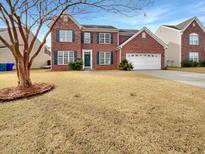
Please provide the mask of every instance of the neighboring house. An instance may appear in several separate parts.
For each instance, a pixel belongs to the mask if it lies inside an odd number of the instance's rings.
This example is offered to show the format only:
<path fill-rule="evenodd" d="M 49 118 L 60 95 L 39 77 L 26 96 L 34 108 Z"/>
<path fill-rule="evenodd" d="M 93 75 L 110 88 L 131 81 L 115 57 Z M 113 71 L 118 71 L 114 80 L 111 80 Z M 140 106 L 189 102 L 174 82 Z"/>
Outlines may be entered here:
<path fill-rule="evenodd" d="M 196 16 L 192 18 L 187 20 L 177 25 L 164 25 L 160 26 L 156 33 L 157 36 L 161 39 L 168 45 L 168 49 L 165 51 L 165 55 L 166 59 L 165 61 L 166 65 L 171 66 L 176 66 L 181 67 L 181 62 L 185 60 L 192 60 L 198 62 L 205 60 L 205 30 L 203 25 Z"/>
<path fill-rule="evenodd" d="M 144 28 L 140 31 L 136 30 L 120 30 L 112 26 L 96 25 L 80 25 L 71 15 L 65 14 L 57 21 L 51 33 L 52 66 L 52 70 L 68 70 L 68 63 L 74 61 L 78 58 L 83 60 L 83 69 L 104 70 L 113 69 L 117 69 L 119 64 L 123 59 L 128 58 L 129 61 L 133 63 L 135 69 L 160 69 L 164 66 L 163 58 L 164 60 L 164 48 L 166 45 L 158 38 L 146 28 Z M 143 38 L 139 36 L 143 33 Z M 153 63 L 156 66 L 158 67 L 153 67 Z M 120 44 L 124 42 L 125 44 Z M 125 56 L 127 53 L 127 57 Z M 132 59 L 130 57 L 131 55 Z"/>
<path fill-rule="evenodd" d="M 9 49 L 0 41 L 0 63 L 13 63 L 15 64 L 15 60 L 13 55 Z M 45 48 L 42 48 L 41 52 L 39 54 L 34 60 L 32 66 L 32 68 L 39 68 L 43 67 L 47 65 L 47 61 L 51 59 L 51 56 L 48 54 L 47 53 L 48 51 L 45 52 Z M 0 29 L 0 34 L 4 39 L 9 40 L 10 40 L 7 29 Z M 35 44 L 31 53 L 32 56 L 40 45 L 41 42 L 37 39 Z M 20 50 L 23 51 L 23 42 L 22 38 L 19 38 L 20 42 Z M 31 32 L 30 37 L 31 40 L 34 36 Z M 15 65 L 14 66 L 15 69 Z M 20 34 L 19 35 L 20 37 Z"/>

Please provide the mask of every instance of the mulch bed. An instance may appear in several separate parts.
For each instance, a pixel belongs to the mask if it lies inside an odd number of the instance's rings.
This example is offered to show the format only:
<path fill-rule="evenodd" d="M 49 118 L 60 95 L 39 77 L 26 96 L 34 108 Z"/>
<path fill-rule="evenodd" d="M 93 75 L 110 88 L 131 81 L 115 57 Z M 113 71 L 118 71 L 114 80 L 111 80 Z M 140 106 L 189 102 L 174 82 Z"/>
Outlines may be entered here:
<path fill-rule="evenodd" d="M 28 88 L 12 87 L 1 89 L 0 90 L 0 102 L 4 102 L 13 100 L 17 100 L 18 99 L 30 97 L 35 95 L 39 95 L 49 91 L 53 89 L 54 87 L 54 85 L 53 84 L 45 83 L 36 83 L 31 86 L 33 87 Z"/>

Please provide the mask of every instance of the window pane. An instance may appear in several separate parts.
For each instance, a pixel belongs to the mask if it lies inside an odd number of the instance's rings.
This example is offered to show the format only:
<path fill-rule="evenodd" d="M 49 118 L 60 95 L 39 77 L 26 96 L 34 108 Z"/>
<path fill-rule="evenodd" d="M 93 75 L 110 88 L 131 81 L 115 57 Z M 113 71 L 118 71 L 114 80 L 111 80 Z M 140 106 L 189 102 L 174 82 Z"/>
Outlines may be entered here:
<path fill-rule="evenodd" d="M 199 62 L 199 53 L 197 52 L 189 52 L 189 60 L 196 61 L 194 62 Z"/>
<path fill-rule="evenodd" d="M 111 43 L 111 34 L 109 33 L 100 33 L 99 36 L 99 42 L 103 44 L 104 43 Z"/>
<path fill-rule="evenodd" d="M 104 63 L 104 52 L 99 52 L 99 64 L 103 65 Z"/>
<path fill-rule="evenodd" d="M 63 63 L 63 58 L 58 58 L 58 64 L 62 65 Z"/>
<path fill-rule="evenodd" d="M 84 43 L 91 43 L 91 34 L 89 33 L 84 33 Z"/>
<path fill-rule="evenodd" d="M 66 42 L 72 42 L 72 31 L 67 31 L 66 34 Z"/>
<path fill-rule="evenodd" d="M 72 31 L 70 30 L 60 30 L 59 35 L 60 33 L 60 42 L 72 42 Z"/>
<path fill-rule="evenodd" d="M 68 64 L 68 51 L 64 51 L 64 64 Z"/>
<path fill-rule="evenodd" d="M 105 64 L 109 64 L 107 65 L 111 64 L 111 52 L 106 52 L 105 57 Z"/>
<path fill-rule="evenodd" d="M 69 62 L 74 62 L 75 58 L 74 51 L 70 51 L 69 54 Z"/>
<path fill-rule="evenodd" d="M 105 36 L 107 39 L 110 39 L 110 33 L 106 33 Z"/>
<path fill-rule="evenodd" d="M 99 36 L 99 43 L 104 43 L 104 33 L 100 33 Z"/>
<path fill-rule="evenodd" d="M 58 64 L 61 65 L 63 64 L 63 51 L 58 51 Z"/>
<path fill-rule="evenodd" d="M 106 43 L 110 43 L 110 39 L 106 39 L 105 42 Z"/>
<path fill-rule="evenodd" d="M 63 51 L 58 51 L 58 57 L 63 57 Z"/>
<path fill-rule="evenodd" d="M 189 44 L 192 45 L 198 45 L 199 43 L 199 35 L 194 33 L 192 34 L 190 34 L 189 37 Z"/>

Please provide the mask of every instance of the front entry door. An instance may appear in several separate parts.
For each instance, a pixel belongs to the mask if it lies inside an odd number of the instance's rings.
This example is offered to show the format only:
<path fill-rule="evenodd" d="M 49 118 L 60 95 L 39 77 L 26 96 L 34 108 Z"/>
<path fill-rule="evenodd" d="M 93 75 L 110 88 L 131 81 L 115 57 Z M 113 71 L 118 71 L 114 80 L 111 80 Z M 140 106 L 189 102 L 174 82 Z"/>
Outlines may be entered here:
<path fill-rule="evenodd" d="M 85 67 L 90 67 L 90 52 L 85 52 L 84 56 L 85 58 L 84 57 L 85 61 Z"/>
<path fill-rule="evenodd" d="M 91 53 L 89 52 L 84 52 L 84 65 L 85 67 L 90 68 L 91 64 Z"/>

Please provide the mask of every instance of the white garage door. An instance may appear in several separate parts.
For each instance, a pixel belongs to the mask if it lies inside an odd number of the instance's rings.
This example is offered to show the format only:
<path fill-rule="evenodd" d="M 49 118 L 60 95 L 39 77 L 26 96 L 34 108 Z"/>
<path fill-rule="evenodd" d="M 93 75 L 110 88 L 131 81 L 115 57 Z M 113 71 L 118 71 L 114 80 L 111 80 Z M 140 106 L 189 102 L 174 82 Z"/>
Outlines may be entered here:
<path fill-rule="evenodd" d="M 153 69 L 161 69 L 161 54 L 157 54 L 145 53 L 127 53 L 126 55 L 126 59 L 131 63 L 133 64 L 134 70 L 138 70 Z"/>

